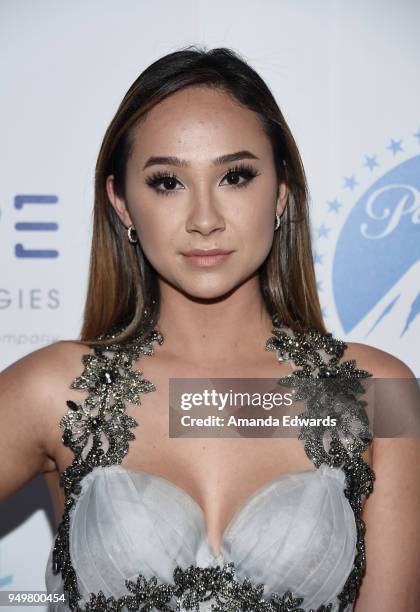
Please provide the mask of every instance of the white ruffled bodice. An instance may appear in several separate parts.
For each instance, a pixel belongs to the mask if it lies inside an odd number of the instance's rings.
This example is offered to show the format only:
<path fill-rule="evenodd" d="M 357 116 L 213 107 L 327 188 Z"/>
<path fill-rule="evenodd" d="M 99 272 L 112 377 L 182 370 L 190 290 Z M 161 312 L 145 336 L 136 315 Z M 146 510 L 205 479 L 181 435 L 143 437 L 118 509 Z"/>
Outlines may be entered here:
<path fill-rule="evenodd" d="M 95 468 L 81 480 L 82 490 L 70 513 L 70 553 L 82 596 L 81 605 L 85 604 L 91 592 L 103 591 L 106 596 L 120 597 L 126 593 L 125 579 L 135 579 L 140 572 L 147 578 L 154 576 L 166 583 L 172 583 L 175 566 L 187 567 L 191 565 L 208 566 L 234 561 L 237 579 L 249 578 L 253 583 L 264 583 L 264 598 L 274 592 L 281 594 L 288 590 L 304 598 L 305 610 L 333 601 L 340 592 L 351 570 L 356 552 L 357 533 L 353 511 L 344 493 L 345 475 L 341 469 L 324 464 L 317 469 L 283 475 L 267 483 L 250 496 L 232 518 L 223 535 L 220 554 L 216 556 L 207 537 L 205 521 L 202 509 L 186 492 L 165 478 L 116 465 Z M 52 574 L 51 551 L 46 573 L 47 591 L 62 593 L 61 576 Z"/>

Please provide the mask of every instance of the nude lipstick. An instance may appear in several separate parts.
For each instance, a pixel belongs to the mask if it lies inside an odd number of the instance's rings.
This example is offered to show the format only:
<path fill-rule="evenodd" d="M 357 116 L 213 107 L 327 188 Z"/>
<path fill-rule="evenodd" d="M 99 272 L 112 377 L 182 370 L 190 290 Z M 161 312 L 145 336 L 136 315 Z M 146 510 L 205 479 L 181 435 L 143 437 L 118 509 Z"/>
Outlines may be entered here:
<path fill-rule="evenodd" d="M 188 262 L 195 266 L 204 267 L 208 267 L 217 265 L 225 261 L 233 251 L 226 250 L 220 249 L 194 249 L 183 253 L 183 254 Z"/>

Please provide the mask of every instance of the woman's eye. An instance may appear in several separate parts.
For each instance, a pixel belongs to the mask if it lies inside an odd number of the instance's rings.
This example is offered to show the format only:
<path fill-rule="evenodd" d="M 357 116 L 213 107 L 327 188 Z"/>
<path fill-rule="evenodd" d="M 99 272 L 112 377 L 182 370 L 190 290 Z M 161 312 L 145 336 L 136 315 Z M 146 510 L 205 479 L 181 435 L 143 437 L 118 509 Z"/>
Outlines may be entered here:
<path fill-rule="evenodd" d="M 223 180 L 228 180 L 228 185 L 239 188 L 247 186 L 256 175 L 257 177 L 257 172 L 250 166 L 243 165 L 229 170 L 225 176 Z M 240 182 L 241 177 L 245 179 L 244 181 Z"/>
<path fill-rule="evenodd" d="M 246 187 L 258 173 L 252 167 L 244 164 L 242 164 L 228 170 L 223 179 L 221 185 L 227 180 L 229 186 L 236 188 Z M 146 179 L 146 183 L 154 189 L 158 193 L 165 195 L 169 195 L 177 191 L 176 186 L 177 184 L 181 185 L 175 175 L 164 172 L 157 172 Z M 246 180 L 241 181 L 241 177 Z"/>
<path fill-rule="evenodd" d="M 179 182 L 174 175 L 159 172 L 146 179 L 146 183 L 153 188 L 158 192 L 168 196 L 172 192 L 176 191 L 175 187 Z M 164 188 L 162 190 L 162 184 Z"/>

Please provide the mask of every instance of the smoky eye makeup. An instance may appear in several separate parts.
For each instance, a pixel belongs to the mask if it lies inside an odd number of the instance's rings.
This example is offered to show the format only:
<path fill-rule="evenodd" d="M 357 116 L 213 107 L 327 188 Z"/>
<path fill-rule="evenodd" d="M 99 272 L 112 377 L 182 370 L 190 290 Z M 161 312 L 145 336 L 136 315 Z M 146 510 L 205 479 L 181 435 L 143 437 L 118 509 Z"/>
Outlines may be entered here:
<path fill-rule="evenodd" d="M 160 194 L 165 195 L 171 195 L 180 190 L 175 188 L 177 184 L 182 185 L 174 172 L 162 171 L 160 170 L 153 173 L 145 179 L 146 184 Z M 240 163 L 228 169 L 223 178 L 222 182 L 226 179 L 235 181 L 243 177 L 244 182 L 231 182 L 226 185 L 236 189 L 247 187 L 254 178 L 260 174 L 254 167 L 249 164 L 244 163 Z"/>

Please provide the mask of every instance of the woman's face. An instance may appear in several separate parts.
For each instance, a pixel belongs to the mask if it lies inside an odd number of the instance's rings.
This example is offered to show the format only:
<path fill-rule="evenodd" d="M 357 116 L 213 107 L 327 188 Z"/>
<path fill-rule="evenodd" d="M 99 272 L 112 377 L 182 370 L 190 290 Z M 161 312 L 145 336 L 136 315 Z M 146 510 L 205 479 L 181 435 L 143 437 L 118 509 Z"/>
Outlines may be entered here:
<path fill-rule="evenodd" d="M 223 92 L 203 86 L 191 86 L 172 95 L 154 107 L 136 130 L 132 154 L 128 162 L 126 177 L 126 202 L 114 195 L 112 174 L 107 180 L 107 189 L 110 200 L 125 226 L 134 225 L 144 253 L 163 281 L 196 298 L 217 298 L 254 277 L 270 251 L 274 235 L 275 213 L 282 214 L 287 198 L 287 187 L 281 183 L 279 193 L 270 141 L 264 133 L 255 113 L 241 106 Z M 220 249 L 232 251 L 223 261 L 209 265 L 201 265 L 184 254 L 193 249 Z M 236 159 L 219 159 L 234 154 Z"/>

